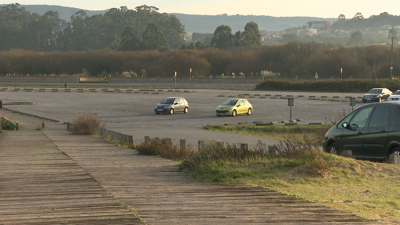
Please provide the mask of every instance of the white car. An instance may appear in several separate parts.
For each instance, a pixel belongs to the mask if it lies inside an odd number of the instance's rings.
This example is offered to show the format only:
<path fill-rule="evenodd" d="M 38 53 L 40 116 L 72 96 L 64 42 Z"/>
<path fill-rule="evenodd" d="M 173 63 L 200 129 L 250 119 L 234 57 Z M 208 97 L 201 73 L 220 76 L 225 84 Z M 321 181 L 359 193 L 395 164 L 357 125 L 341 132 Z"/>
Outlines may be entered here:
<path fill-rule="evenodd" d="M 388 97 L 388 101 L 396 101 L 400 100 L 400 90 L 397 90 L 394 94 Z"/>

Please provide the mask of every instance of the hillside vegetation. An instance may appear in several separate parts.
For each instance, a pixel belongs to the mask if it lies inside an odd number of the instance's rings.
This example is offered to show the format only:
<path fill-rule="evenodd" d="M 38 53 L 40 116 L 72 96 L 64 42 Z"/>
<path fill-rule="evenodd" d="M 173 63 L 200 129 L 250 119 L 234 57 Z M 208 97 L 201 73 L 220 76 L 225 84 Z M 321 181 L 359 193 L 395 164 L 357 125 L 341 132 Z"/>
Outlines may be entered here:
<path fill-rule="evenodd" d="M 239 78 L 246 78 L 266 76 L 273 79 L 289 79 L 294 81 L 297 76 L 301 79 L 312 79 L 317 72 L 320 79 L 342 79 L 390 78 L 391 53 L 390 46 L 368 46 L 341 48 L 332 48 L 322 43 L 309 43 L 291 42 L 286 45 L 233 48 L 223 50 L 215 48 L 209 48 L 202 50 L 174 50 L 169 52 L 149 51 L 97 51 L 75 52 L 40 52 L 20 50 L 0 51 L 0 74 L 4 75 L 8 74 L 27 75 L 59 74 L 71 75 L 85 73 L 92 76 L 113 74 L 117 75 L 124 71 L 133 71 L 140 76 L 155 77 L 172 77 L 177 70 L 179 77 L 188 78 L 191 67 L 195 78 L 212 76 L 212 77 Z M 395 46 L 393 53 L 393 76 L 400 77 L 400 70 L 396 65 L 400 65 L 400 46 Z M 271 88 L 263 84 L 258 88 Z M 142 74 L 143 70 L 147 72 Z"/>

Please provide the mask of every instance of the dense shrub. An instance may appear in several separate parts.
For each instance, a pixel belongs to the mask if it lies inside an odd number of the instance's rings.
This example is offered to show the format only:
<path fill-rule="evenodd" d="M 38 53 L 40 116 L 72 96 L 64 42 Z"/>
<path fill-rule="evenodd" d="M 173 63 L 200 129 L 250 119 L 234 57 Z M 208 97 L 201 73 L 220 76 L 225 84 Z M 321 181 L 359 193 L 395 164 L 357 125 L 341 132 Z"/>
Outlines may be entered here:
<path fill-rule="evenodd" d="M 74 134 L 82 135 L 95 134 L 95 129 L 98 128 L 104 128 L 104 123 L 100 120 L 92 113 L 85 113 L 77 116 L 74 121 L 70 128 L 70 131 Z"/>

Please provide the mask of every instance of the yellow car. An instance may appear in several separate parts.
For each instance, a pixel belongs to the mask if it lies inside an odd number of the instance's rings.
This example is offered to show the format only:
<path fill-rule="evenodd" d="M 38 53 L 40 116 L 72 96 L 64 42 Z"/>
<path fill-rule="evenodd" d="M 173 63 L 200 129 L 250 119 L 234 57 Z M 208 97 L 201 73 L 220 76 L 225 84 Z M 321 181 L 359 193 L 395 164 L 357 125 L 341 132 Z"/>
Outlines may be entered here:
<path fill-rule="evenodd" d="M 221 105 L 216 108 L 216 115 L 219 116 L 232 116 L 234 117 L 239 114 L 244 114 L 251 115 L 253 111 L 253 107 L 251 103 L 246 99 L 236 98 L 232 99 L 227 100 Z"/>

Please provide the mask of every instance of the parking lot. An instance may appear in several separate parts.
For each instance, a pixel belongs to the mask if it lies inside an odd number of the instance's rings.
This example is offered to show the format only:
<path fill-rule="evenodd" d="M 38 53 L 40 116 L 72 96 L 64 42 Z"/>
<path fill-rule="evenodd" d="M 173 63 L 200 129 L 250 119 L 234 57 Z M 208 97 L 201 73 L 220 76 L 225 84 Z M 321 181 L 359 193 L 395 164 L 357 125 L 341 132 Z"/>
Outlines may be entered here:
<path fill-rule="evenodd" d="M 335 93 L 313 93 L 246 91 L 228 90 L 190 89 L 171 90 L 163 89 L 144 90 L 131 89 L 73 88 L 69 89 L 65 88 L 54 89 L 50 88 L 1 88 L 0 97 L 4 107 L 15 110 L 58 120 L 62 122 L 73 122 L 77 114 L 88 113 L 93 113 L 107 124 L 105 128 L 133 136 L 135 142 L 142 142 L 144 136 L 157 137 L 167 137 L 172 139 L 174 143 L 178 143 L 181 138 L 196 148 L 198 139 L 208 141 L 213 140 L 231 143 L 247 143 L 253 147 L 259 140 L 268 145 L 276 144 L 277 140 L 272 139 L 252 137 L 241 135 L 209 131 L 201 129 L 204 125 L 223 125 L 229 123 L 236 125 L 240 122 L 249 125 L 254 125 L 254 121 L 273 122 L 279 122 L 291 119 L 287 96 L 295 98 L 292 110 L 293 119 L 301 119 L 300 125 L 316 122 L 323 122 L 334 119 L 340 113 L 344 111 L 348 113 L 352 110 L 347 97 L 351 96 L 357 99 L 363 94 Z M 216 117 L 215 112 L 216 107 L 227 99 L 236 97 L 246 98 L 253 104 L 254 110 L 252 116 L 240 115 L 236 117 Z M 171 115 L 156 115 L 153 107 L 164 98 L 175 96 L 185 97 L 188 101 L 190 109 L 188 114 L 178 113 Z M 354 109 L 362 105 L 358 101 Z M 23 103 L 36 103 L 34 104 L 21 104 Z"/>

